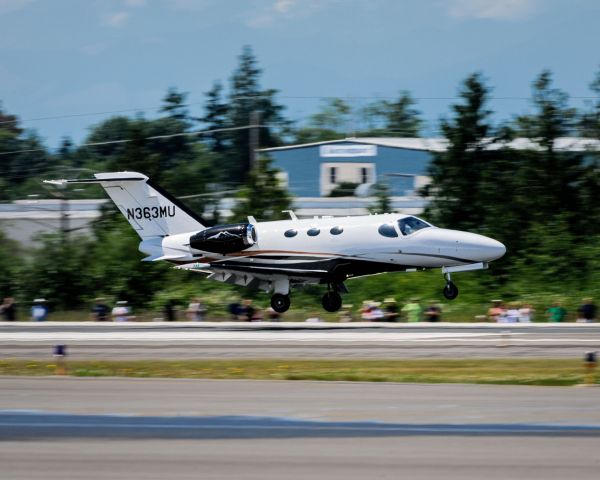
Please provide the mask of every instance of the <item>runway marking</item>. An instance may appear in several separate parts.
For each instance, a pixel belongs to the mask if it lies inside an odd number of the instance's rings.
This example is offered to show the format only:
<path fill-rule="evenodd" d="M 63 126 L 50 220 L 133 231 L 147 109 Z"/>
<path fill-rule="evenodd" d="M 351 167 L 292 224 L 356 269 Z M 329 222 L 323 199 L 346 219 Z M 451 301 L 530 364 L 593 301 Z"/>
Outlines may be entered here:
<path fill-rule="evenodd" d="M 6 346 L 24 343 L 65 343 L 98 344 L 126 342 L 130 344 L 141 343 L 168 343 L 184 345 L 196 342 L 284 343 L 367 343 L 390 344 L 408 342 L 420 343 L 475 344 L 494 344 L 502 340 L 512 345 L 521 344 L 567 344 L 600 345 L 600 338 L 591 337 L 583 332 L 582 337 L 538 336 L 531 338 L 531 333 L 519 332 L 511 332 L 508 336 L 500 332 L 442 332 L 360 331 L 243 331 L 121 331 L 99 332 L 0 332 L 0 344 Z"/>

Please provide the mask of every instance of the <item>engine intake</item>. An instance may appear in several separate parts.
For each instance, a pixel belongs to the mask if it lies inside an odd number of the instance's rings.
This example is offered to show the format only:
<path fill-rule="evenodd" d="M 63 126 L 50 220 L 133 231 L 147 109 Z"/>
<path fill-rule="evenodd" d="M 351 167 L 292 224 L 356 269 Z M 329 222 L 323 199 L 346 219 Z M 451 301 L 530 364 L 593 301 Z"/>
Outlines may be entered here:
<path fill-rule="evenodd" d="M 246 249 L 255 244 L 257 240 L 255 228 L 252 224 L 242 223 L 244 224 L 234 224 L 217 226 L 206 229 L 190 237 L 190 248 L 208 252 L 223 254 L 232 253 Z"/>

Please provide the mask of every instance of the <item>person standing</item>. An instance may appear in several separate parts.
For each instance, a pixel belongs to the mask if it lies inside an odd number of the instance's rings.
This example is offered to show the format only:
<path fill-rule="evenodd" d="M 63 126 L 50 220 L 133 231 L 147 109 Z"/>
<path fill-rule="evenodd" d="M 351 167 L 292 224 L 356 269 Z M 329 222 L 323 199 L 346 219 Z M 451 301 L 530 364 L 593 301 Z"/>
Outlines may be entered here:
<path fill-rule="evenodd" d="M 99 297 L 95 299 L 94 304 L 91 309 L 92 317 L 95 321 L 107 321 L 110 311 L 109 307 L 104 303 L 104 298 Z"/>
<path fill-rule="evenodd" d="M 431 303 L 427 308 L 425 311 L 424 316 L 425 314 L 425 320 L 429 322 L 439 322 L 441 318 L 441 307 L 435 303 Z"/>
<path fill-rule="evenodd" d="M 206 313 L 206 308 L 203 304 L 200 298 L 196 297 L 191 300 L 188 306 L 186 313 L 189 320 L 194 321 L 203 321 Z"/>
<path fill-rule="evenodd" d="M 128 301 L 117 301 L 115 307 L 113 308 L 111 313 L 113 321 L 122 322 L 129 320 L 130 316 L 130 310 L 128 306 Z"/>
<path fill-rule="evenodd" d="M 579 317 L 580 321 L 589 323 L 595 321 L 596 317 L 597 310 L 597 306 L 593 302 L 592 298 L 583 298 L 583 304 L 578 308 Z"/>
<path fill-rule="evenodd" d="M 164 314 L 163 316 L 165 321 L 169 321 L 169 322 L 177 320 L 176 319 L 176 314 L 175 301 L 171 299 L 168 299 L 165 304 L 163 312 Z"/>
<path fill-rule="evenodd" d="M 561 301 L 555 301 L 551 307 L 546 312 L 550 322 L 562 322 L 566 319 L 567 315 L 567 310 L 561 306 Z"/>
<path fill-rule="evenodd" d="M 422 308 L 417 298 L 412 298 L 407 304 L 406 303 L 400 311 L 405 314 L 408 322 L 412 323 L 421 321 Z"/>
<path fill-rule="evenodd" d="M 4 317 L 4 321 L 16 321 L 17 312 L 16 311 L 16 305 L 15 301 L 13 297 L 5 297 L 3 301 L 2 305 L 0 305 L 0 311 Z"/>
<path fill-rule="evenodd" d="M 34 299 L 33 305 L 31 309 L 31 319 L 34 321 L 45 321 L 47 318 L 49 310 L 46 304 L 46 300 L 43 298 Z"/>

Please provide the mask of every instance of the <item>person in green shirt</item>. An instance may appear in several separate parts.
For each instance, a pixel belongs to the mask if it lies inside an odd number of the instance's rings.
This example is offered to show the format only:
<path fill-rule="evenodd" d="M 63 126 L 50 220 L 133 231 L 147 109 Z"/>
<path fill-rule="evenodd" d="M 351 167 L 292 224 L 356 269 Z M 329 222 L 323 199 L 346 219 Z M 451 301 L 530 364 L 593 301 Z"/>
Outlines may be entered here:
<path fill-rule="evenodd" d="M 407 304 L 406 303 L 400 311 L 405 314 L 408 322 L 420 322 L 421 320 L 422 308 L 419 303 L 417 299 L 411 299 Z"/>
<path fill-rule="evenodd" d="M 546 312 L 551 323 L 552 322 L 561 322 L 565 320 L 567 315 L 567 310 L 562 307 L 559 301 L 555 301 L 551 307 Z"/>

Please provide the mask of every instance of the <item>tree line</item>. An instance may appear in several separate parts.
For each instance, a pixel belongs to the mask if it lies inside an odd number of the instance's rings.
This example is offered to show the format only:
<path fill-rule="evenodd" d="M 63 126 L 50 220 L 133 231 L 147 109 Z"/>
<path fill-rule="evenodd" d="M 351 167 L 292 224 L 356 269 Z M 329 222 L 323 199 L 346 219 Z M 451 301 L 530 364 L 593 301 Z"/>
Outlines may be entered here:
<path fill-rule="evenodd" d="M 435 154 L 430 167 L 431 183 L 420 193 L 431 200 L 424 217 L 437 225 L 478 232 L 502 240 L 508 247 L 508 254 L 493 266 L 493 273 L 475 277 L 482 282 L 481 295 L 493 290 L 509 295 L 556 293 L 592 294 L 600 289 L 600 201 L 596 198 L 600 185 L 600 169 L 597 151 L 563 151 L 556 148 L 557 139 L 568 135 L 600 139 L 600 71 L 590 84 L 594 99 L 582 111 L 570 107 L 568 96 L 554 85 L 551 72 L 544 71 L 532 82 L 531 113 L 495 123 L 490 106 L 492 88 L 482 73 L 471 74 L 460 84 L 457 100 L 439 125 L 448 146 L 447 151 Z M 266 147 L 343 138 L 350 133 L 359 136 L 420 136 L 424 123 L 414 98 L 405 90 L 395 99 L 375 100 L 358 110 L 342 98 L 324 98 L 320 109 L 303 122 L 291 121 L 277 98 L 279 91 L 261 86 L 262 71 L 252 50 L 245 46 L 227 83 L 217 80 L 206 94 L 202 116 L 196 118 L 190 113 L 186 93 L 172 87 L 166 92 L 157 118 L 117 115 L 92 126 L 86 139 L 78 146 L 66 137 L 55 153 L 46 148 L 36 133 L 22 128 L 17 116 L 0 108 L 0 201 L 10 201 L 32 194 L 49 195 L 40 179 L 57 176 L 88 176 L 88 171 L 141 170 L 178 196 L 193 196 L 185 202 L 199 212 L 208 212 L 219 223 L 217 205 L 224 192 L 234 192 L 238 199 L 233 220 L 241 220 L 250 214 L 261 220 L 281 218 L 281 211 L 289 207 L 291 197 L 278 183 L 276 173 L 267 157 L 253 158 L 252 145 Z M 165 265 L 140 263 L 136 236 L 109 204 L 88 238 L 57 234 L 44 237 L 41 247 L 29 253 L 0 235 L 0 294 L 17 293 L 23 300 L 44 295 L 61 308 L 77 308 L 99 294 L 126 299 L 141 306 L 160 301 L 168 284 L 182 296 L 202 290 L 216 297 L 227 295 L 229 287 L 200 281 L 184 272 L 173 272 Z M 69 192 L 69 198 L 97 198 L 102 192 L 91 186 Z M 373 211 L 384 211 L 390 207 L 386 185 L 378 185 L 378 201 Z M 534 140 L 529 148 L 517 150 L 506 147 L 509 140 L 523 137 Z M 364 279 L 365 290 L 376 280 Z"/>

